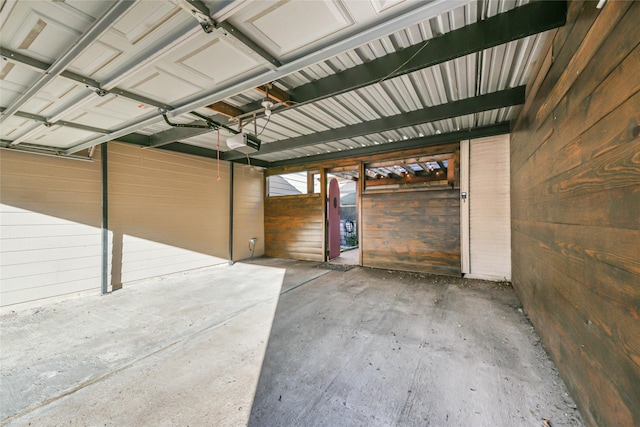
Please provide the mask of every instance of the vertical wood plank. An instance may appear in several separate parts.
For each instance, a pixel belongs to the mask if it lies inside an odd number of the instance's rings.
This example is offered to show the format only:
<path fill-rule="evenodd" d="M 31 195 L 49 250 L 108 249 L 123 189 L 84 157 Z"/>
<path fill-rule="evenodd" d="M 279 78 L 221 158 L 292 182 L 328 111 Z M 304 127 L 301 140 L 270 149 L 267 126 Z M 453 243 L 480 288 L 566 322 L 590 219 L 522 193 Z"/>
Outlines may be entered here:
<path fill-rule="evenodd" d="M 640 198 L 640 57 L 640 2 L 607 2 L 600 12 L 593 2 L 570 2 L 568 24 L 557 31 L 554 42 L 541 57 L 554 59 L 550 67 L 544 65 L 530 78 L 539 89 L 530 93 L 512 134 L 511 153 L 511 203 L 513 283 L 530 317 L 576 401 L 587 425 L 640 425 L 640 347 L 639 335 L 640 305 L 640 244 L 640 220 L 638 214 Z"/>

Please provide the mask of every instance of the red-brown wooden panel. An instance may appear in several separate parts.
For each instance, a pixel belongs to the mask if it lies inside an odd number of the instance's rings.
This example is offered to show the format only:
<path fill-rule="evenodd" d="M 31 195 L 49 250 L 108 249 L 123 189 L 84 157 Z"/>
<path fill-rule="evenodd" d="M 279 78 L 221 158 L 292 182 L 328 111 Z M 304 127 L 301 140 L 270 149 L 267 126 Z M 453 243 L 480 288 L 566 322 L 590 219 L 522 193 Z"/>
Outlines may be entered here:
<path fill-rule="evenodd" d="M 431 191 L 370 193 L 363 196 L 362 226 L 363 244 L 363 265 L 368 266 L 457 276 L 461 276 L 460 245 L 460 213 L 459 190 L 439 190 Z"/>
<path fill-rule="evenodd" d="M 275 257 L 314 261 L 323 261 L 322 247 L 323 239 L 323 208 L 320 195 L 316 194 L 274 197 L 267 197 L 265 204 L 265 255 Z"/>

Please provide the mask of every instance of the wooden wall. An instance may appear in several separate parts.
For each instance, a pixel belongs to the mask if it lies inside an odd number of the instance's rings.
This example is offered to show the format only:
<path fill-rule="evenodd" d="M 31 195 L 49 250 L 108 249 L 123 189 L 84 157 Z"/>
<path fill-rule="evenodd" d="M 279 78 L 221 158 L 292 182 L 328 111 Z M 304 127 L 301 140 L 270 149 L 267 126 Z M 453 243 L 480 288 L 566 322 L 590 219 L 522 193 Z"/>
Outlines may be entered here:
<path fill-rule="evenodd" d="M 640 63 L 640 2 L 608 1 L 600 12 L 593 2 L 571 1 L 566 26 L 553 32 L 528 86 L 527 100 L 512 133 L 511 155 L 513 283 L 531 319 L 576 401 L 589 426 L 640 426 Z"/>
<path fill-rule="evenodd" d="M 372 193 L 362 195 L 362 253 L 364 266 L 461 276 L 460 223 L 460 209 L 459 190 L 446 190 Z"/>
<path fill-rule="evenodd" d="M 266 197 L 264 219 L 265 241 L 265 252 L 266 256 L 323 262 L 324 257 L 322 252 L 324 238 L 323 231 L 323 206 L 320 194 L 271 197 Z"/>

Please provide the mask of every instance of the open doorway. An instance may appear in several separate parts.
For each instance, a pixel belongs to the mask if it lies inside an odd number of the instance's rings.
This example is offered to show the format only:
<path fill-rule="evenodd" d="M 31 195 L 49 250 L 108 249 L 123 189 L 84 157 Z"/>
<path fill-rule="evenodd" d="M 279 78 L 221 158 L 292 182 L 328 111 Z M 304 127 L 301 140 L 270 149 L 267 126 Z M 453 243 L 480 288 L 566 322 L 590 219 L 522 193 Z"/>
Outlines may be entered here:
<path fill-rule="evenodd" d="M 358 183 L 359 175 L 357 167 L 355 166 L 351 168 L 342 168 L 338 170 L 334 169 L 327 173 L 327 193 L 329 196 L 329 204 L 327 214 L 329 221 L 327 229 L 327 238 L 329 242 L 332 239 L 330 233 L 337 233 L 339 241 L 339 253 L 328 257 L 331 264 L 360 265 L 359 245 L 360 237 L 359 239 L 358 190 Z M 337 186 L 338 190 L 338 200 L 337 205 L 338 213 L 337 218 L 332 219 L 330 213 L 334 206 L 331 198 L 332 184 L 334 193 Z"/>

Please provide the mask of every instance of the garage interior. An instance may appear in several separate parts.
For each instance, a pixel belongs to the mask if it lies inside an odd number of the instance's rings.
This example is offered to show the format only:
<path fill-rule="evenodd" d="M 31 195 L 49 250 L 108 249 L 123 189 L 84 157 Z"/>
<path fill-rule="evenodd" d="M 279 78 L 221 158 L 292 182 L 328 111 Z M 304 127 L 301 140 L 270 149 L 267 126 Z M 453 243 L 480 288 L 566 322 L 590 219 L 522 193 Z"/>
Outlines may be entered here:
<path fill-rule="evenodd" d="M 640 93 L 640 4 L 629 1 L 432 0 L 304 1 L 18 1 L 0 2 L 1 47 L 0 94 L 0 290 L 3 424 L 39 423 L 198 425 L 398 425 L 640 425 Z"/>

